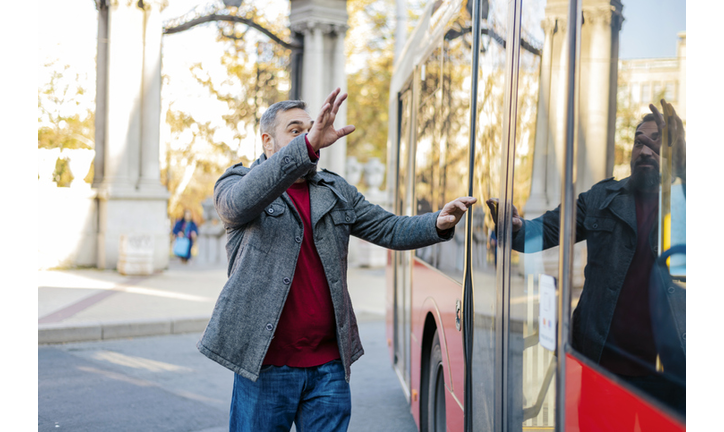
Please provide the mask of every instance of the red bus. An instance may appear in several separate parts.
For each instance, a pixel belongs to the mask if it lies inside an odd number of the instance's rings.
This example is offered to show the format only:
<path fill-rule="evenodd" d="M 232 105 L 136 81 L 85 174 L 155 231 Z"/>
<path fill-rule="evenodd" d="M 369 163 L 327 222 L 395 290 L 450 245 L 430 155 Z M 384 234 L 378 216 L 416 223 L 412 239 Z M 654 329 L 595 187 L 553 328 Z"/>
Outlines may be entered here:
<path fill-rule="evenodd" d="M 388 190 L 396 214 L 411 215 L 435 212 L 455 197 L 471 195 L 479 199 L 450 241 L 414 251 L 389 251 L 387 270 L 387 337 L 392 362 L 420 431 L 685 430 L 685 297 L 685 154 L 671 147 L 673 132 L 663 132 L 655 210 L 651 241 L 656 246 L 651 275 L 646 274 L 647 315 L 635 315 L 638 328 L 604 331 L 600 357 L 582 351 L 571 338 L 574 312 L 579 305 L 586 315 L 629 305 L 612 294 L 598 305 L 583 307 L 583 288 L 589 271 L 598 276 L 588 284 L 620 286 L 627 268 L 594 268 L 617 254 L 599 246 L 621 223 L 603 203 L 582 220 L 580 193 L 608 184 L 621 186 L 629 175 L 639 124 L 653 102 L 663 113 L 661 98 L 672 104 L 685 126 L 686 35 L 685 24 L 648 23 L 647 9 L 616 0 L 454 0 L 430 2 L 395 65 L 390 91 L 388 157 Z M 517 240 L 512 222 L 515 208 L 527 223 L 555 209 L 556 234 L 543 232 Z M 646 52 L 647 41 L 619 37 L 627 25 L 655 27 L 657 44 L 670 44 L 664 55 Z M 643 337 L 647 359 L 613 342 L 614 332 L 625 339 Z M 664 383 L 669 399 L 641 384 L 639 378 Z M 484 202 L 498 197 L 497 216 Z M 576 242 L 576 233 L 585 228 L 589 239 Z M 636 244 L 635 228 L 631 227 L 628 247 Z M 548 235 L 557 246 L 542 246 Z M 623 357 L 621 369 L 609 360 Z"/>

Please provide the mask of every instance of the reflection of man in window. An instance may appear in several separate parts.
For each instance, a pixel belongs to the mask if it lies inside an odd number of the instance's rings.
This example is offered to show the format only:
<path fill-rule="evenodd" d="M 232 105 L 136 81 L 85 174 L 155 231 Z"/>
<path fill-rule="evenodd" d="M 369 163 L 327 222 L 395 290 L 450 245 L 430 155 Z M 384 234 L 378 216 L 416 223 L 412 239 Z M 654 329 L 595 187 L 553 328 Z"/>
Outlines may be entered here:
<path fill-rule="evenodd" d="M 685 400 L 683 390 L 671 386 L 657 376 L 655 366 L 657 353 L 654 343 L 649 306 L 649 279 L 658 251 L 658 223 L 660 150 L 665 129 L 671 137 L 673 158 L 673 179 L 680 177 L 685 187 L 685 137 L 682 123 L 671 105 L 662 100 L 666 122 L 654 105 L 650 105 L 651 113 L 646 115 L 636 129 L 631 159 L 631 176 L 619 181 L 609 178 L 598 183 L 578 197 L 576 215 L 576 241 L 587 240 L 588 260 L 585 270 L 586 279 L 580 300 L 573 314 L 572 325 L 572 345 L 577 350 L 627 381 L 684 410 Z M 513 249 L 520 252 L 535 252 L 557 246 L 559 241 L 560 207 L 533 220 L 523 220 L 513 206 Z M 488 204 L 496 221 L 497 216 L 493 202 L 498 199 L 490 199 Z"/>

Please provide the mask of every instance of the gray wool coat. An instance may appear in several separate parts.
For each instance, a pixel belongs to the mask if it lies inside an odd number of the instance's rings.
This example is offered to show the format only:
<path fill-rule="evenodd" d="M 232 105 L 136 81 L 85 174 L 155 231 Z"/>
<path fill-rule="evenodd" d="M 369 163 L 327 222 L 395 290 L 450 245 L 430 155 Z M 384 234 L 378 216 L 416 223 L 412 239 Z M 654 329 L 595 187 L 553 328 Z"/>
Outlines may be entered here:
<path fill-rule="evenodd" d="M 228 280 L 220 294 L 209 322 L 197 346 L 201 353 L 245 378 L 256 381 L 268 348 L 272 339 L 293 279 L 303 236 L 303 227 L 300 217 L 286 192 L 289 186 L 317 166 L 309 157 L 303 134 L 268 159 L 263 155 L 248 168 L 238 164 L 231 167 L 219 178 L 214 189 L 215 208 L 225 226 L 227 234 Z M 329 171 L 321 171 L 308 178 L 314 243 L 319 254 L 329 286 L 335 314 L 337 342 L 348 382 L 350 375 L 350 365 L 363 354 L 357 323 L 348 291 L 347 276 L 348 243 L 350 234 L 389 249 L 414 249 L 451 239 L 454 233 L 451 229 L 442 237 L 437 233 L 436 220 L 439 212 L 410 217 L 396 216 L 369 202 L 352 186 L 341 177 Z"/>

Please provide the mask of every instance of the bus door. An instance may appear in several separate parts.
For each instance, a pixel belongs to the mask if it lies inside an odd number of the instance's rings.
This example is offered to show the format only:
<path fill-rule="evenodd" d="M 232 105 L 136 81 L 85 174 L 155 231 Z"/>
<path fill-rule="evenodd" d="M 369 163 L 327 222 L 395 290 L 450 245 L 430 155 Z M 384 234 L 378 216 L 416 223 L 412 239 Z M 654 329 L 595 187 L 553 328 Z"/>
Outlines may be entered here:
<path fill-rule="evenodd" d="M 565 40 L 559 36 L 555 37 L 556 23 L 545 0 L 492 1 L 482 1 L 479 64 L 473 194 L 483 201 L 497 197 L 497 220 L 488 205 L 476 206 L 473 211 L 472 269 L 474 300 L 474 322 L 472 362 L 472 430 L 513 431 L 534 431 L 553 430 L 555 426 L 556 402 L 555 382 L 557 361 L 555 356 L 556 312 L 555 305 L 559 263 L 559 247 L 550 244 L 544 252 L 543 237 L 539 231 L 522 231 L 511 223 L 514 213 L 527 219 L 536 218 L 560 203 L 564 138 L 560 132 L 566 111 L 566 101 L 560 91 L 566 89 L 566 77 L 562 57 L 565 53 Z"/>
<path fill-rule="evenodd" d="M 411 268 L 410 264 L 412 251 L 394 251 L 394 258 L 395 268 L 393 325 L 394 337 L 394 366 L 409 401 L 410 393 L 410 355 L 411 313 Z M 395 214 L 412 216 L 412 198 L 410 166 L 411 154 L 410 150 L 411 140 L 412 88 L 409 86 L 399 94 L 398 111 L 399 123 L 398 140 L 398 172 L 396 190 Z"/>

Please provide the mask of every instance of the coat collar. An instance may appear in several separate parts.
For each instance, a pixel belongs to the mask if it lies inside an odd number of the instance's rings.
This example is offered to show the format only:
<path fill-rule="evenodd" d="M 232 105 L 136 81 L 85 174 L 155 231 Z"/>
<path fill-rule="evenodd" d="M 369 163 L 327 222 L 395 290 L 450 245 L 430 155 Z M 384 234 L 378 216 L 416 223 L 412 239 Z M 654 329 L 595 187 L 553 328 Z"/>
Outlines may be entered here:
<path fill-rule="evenodd" d="M 327 213 L 333 208 L 337 201 L 348 202 L 344 195 L 338 189 L 334 176 L 326 174 L 321 174 L 317 171 L 312 177 L 307 179 L 309 186 L 312 228 Z M 263 152 L 258 159 L 250 165 L 250 169 L 268 160 L 266 156 Z M 296 210 L 291 200 L 288 196 L 287 192 L 283 192 L 282 198 L 290 208 Z M 294 211 L 295 216 L 299 218 L 298 214 Z"/>

